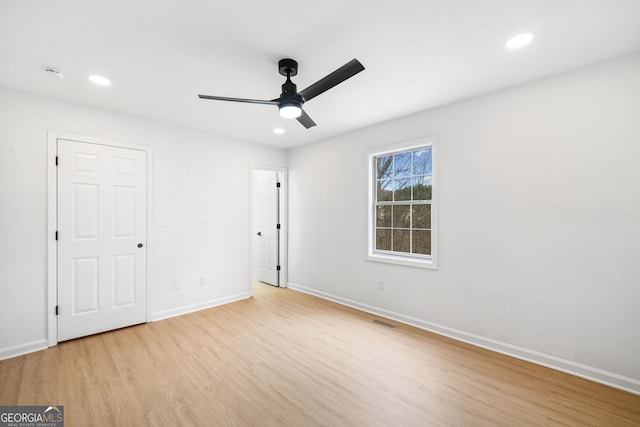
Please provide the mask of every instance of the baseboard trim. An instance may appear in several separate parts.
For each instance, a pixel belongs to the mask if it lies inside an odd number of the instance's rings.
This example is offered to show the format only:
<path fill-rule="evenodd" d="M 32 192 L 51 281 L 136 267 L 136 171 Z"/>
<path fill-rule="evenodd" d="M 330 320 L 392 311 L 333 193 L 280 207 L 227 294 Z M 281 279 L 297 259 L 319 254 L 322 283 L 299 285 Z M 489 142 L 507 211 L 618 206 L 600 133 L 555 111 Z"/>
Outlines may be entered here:
<path fill-rule="evenodd" d="M 381 317 L 386 318 L 473 345 L 523 360 L 547 367 L 635 394 L 640 395 L 640 381 L 635 379 L 546 354 L 462 331 L 433 323 L 348 299 L 293 283 L 289 282 L 288 287 L 293 290 L 309 294 Z"/>
<path fill-rule="evenodd" d="M 151 314 L 151 320 L 152 322 L 166 319 L 202 310 L 250 298 L 251 296 L 249 292 L 238 294 L 222 298 L 207 301 L 200 303 L 176 308 Z"/>
<path fill-rule="evenodd" d="M 16 346 L 0 349 L 0 360 L 8 359 L 30 353 L 46 349 L 48 348 L 48 339 L 43 339 L 41 340 L 33 341 L 28 343 L 22 344 Z"/>

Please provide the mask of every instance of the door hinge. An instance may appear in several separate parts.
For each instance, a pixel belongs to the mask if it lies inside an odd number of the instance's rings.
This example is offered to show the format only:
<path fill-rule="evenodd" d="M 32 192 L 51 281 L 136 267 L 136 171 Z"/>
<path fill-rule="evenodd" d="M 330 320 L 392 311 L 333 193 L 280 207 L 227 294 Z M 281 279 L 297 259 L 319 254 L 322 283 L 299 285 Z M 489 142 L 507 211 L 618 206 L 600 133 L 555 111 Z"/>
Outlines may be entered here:
<path fill-rule="evenodd" d="M 57 167 L 59 163 L 58 162 L 58 156 L 56 156 L 55 159 L 55 164 Z"/>
<path fill-rule="evenodd" d="M 277 182 L 276 185 L 277 188 L 280 188 L 281 187 L 281 183 L 279 182 Z"/>
<path fill-rule="evenodd" d="M 281 270 L 281 266 L 279 265 L 277 265 L 276 270 L 279 271 Z"/>
<path fill-rule="evenodd" d="M 60 306 L 56 305 L 55 310 L 55 315 L 57 316 L 59 313 L 59 307 Z"/>
<path fill-rule="evenodd" d="M 281 224 L 277 224 L 276 227 L 279 231 L 281 228 Z"/>
<path fill-rule="evenodd" d="M 58 238 L 58 231 L 55 231 L 55 239 L 57 242 Z"/>

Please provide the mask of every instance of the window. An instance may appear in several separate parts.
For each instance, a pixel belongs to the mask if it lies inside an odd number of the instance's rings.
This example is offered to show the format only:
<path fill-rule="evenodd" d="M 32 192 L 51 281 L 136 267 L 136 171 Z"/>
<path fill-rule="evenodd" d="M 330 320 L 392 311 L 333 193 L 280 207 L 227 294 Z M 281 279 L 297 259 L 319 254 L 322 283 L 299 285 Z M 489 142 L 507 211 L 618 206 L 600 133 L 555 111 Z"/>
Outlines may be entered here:
<path fill-rule="evenodd" d="M 433 137 L 369 153 L 370 184 L 369 225 L 370 230 L 368 259 L 372 260 L 430 268 L 436 268 L 435 258 L 436 246 L 436 221 L 434 175 L 434 166 L 435 138 Z"/>

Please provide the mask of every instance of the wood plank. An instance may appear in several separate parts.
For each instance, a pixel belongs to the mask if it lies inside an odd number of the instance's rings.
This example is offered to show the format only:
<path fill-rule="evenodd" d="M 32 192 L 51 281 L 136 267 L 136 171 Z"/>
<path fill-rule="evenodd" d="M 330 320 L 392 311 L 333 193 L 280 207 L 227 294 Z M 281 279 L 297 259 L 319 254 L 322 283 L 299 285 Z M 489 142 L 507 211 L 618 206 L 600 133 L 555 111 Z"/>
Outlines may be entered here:
<path fill-rule="evenodd" d="M 295 291 L 257 284 L 254 298 L 179 317 L 69 341 L 48 350 L 0 361 L 0 405 L 64 405 L 67 425 L 319 426 L 536 425 L 591 425 L 640 426 L 640 397 L 632 394 L 381 318 L 399 327 L 393 330 L 371 322 L 375 316 Z"/>

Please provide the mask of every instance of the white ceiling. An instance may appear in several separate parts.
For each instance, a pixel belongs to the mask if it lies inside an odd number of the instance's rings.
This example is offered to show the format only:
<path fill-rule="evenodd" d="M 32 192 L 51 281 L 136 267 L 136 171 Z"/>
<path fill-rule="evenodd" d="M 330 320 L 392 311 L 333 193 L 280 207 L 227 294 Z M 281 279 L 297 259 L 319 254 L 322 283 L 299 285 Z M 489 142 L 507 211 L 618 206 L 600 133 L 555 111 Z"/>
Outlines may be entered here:
<path fill-rule="evenodd" d="M 611 58 L 640 49 L 640 0 L 404 0 L 372 2 L 368 0 L 225 0 L 0 0 L 0 86 L 208 131 L 245 140 L 286 148 L 324 139 L 348 131 Z M 202 100 L 196 94 L 265 99 L 278 98 L 284 78 L 277 71 L 277 61 L 287 56 L 299 61 L 299 73 L 293 80 L 301 90 L 355 57 L 362 62 L 366 70 L 304 105 L 319 126 L 306 130 L 296 121 L 279 118 L 277 107 Z M 531 45 L 519 51 L 509 51 L 503 46 L 508 37 L 526 31 L 532 31 L 537 36 Z M 89 74 L 101 74 L 113 81 L 110 87 L 98 87 L 86 80 Z M 58 68 L 66 76 L 61 81 L 43 71 L 48 67 Z M 272 128 L 283 127 L 287 133 L 274 136 Z"/>

